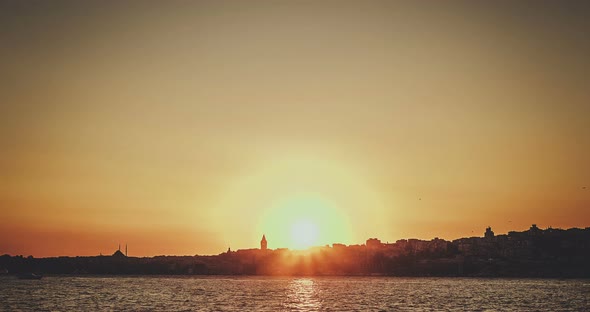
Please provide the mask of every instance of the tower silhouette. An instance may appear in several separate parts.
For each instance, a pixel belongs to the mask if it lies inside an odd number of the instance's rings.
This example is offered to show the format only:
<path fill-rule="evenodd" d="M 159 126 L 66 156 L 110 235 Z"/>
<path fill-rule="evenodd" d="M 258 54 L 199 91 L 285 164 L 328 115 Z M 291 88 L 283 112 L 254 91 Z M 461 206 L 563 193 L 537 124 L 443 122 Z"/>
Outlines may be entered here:
<path fill-rule="evenodd" d="M 267 250 L 267 241 L 264 234 L 263 235 L 262 239 L 260 243 L 261 247 L 260 249 L 263 250 Z"/>

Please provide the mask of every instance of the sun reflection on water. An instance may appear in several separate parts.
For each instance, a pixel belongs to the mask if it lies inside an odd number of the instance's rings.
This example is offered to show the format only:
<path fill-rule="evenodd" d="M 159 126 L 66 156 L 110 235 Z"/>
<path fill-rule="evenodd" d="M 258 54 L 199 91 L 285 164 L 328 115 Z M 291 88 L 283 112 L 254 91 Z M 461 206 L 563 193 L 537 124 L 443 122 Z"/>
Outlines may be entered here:
<path fill-rule="evenodd" d="M 319 299 L 319 289 L 314 280 L 309 278 L 299 278 L 291 281 L 288 287 L 287 298 L 288 298 L 286 304 L 288 309 L 299 311 L 317 311 L 321 309 L 321 302 Z"/>

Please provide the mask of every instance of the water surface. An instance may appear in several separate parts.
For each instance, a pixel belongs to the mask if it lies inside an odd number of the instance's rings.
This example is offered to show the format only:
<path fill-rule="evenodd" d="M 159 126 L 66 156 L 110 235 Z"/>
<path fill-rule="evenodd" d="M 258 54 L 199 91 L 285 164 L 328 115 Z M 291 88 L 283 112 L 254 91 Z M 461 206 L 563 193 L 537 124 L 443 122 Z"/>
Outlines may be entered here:
<path fill-rule="evenodd" d="M 7 311 L 590 311 L 590 280 L 514 279 L 432 278 L 357 277 L 280 278 L 268 277 L 45 277 L 41 280 L 19 280 L 13 277 L 0 277 L 0 311 Z"/>

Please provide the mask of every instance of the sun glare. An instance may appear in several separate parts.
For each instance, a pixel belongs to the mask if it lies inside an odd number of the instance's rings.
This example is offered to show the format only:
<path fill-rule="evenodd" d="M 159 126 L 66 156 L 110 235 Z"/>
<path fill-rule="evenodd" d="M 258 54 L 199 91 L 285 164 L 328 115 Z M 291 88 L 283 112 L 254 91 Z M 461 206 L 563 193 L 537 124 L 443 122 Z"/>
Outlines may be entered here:
<path fill-rule="evenodd" d="M 333 203 L 327 200 L 311 195 L 309 196 L 302 195 L 295 197 L 286 199 L 282 201 L 278 201 L 268 212 L 264 219 L 264 233 L 266 233 L 270 248 L 277 248 L 286 247 L 292 249 L 301 250 L 316 246 L 320 246 L 337 242 L 347 242 L 350 233 L 345 216 L 338 211 Z"/>
<path fill-rule="evenodd" d="M 272 161 L 258 164 L 231 183 L 219 203 L 214 204 L 219 209 L 211 209 L 209 217 L 214 220 L 223 220 L 223 226 L 240 228 L 247 224 L 255 224 L 255 229 L 249 228 L 243 233 L 249 233 L 248 237 L 236 237 L 228 238 L 228 243 L 246 249 L 259 239 L 262 234 L 266 234 L 269 249 L 283 248 L 296 249 L 306 249 L 311 246 L 322 246 L 334 243 L 350 244 L 354 242 L 358 232 L 374 232 L 363 229 L 369 226 L 364 222 L 366 215 L 382 209 L 382 203 L 377 194 L 366 181 L 362 172 L 355 169 L 354 163 L 345 162 L 339 159 L 338 155 L 326 154 L 322 156 L 291 152 L 281 152 L 274 156 Z M 231 218 L 237 208 L 247 209 L 249 213 L 241 214 L 239 218 Z M 351 225 L 351 220 L 355 220 L 355 227 Z"/>
<path fill-rule="evenodd" d="M 299 220 L 292 225 L 291 232 L 291 236 L 292 246 L 297 249 L 306 249 L 310 247 L 314 246 L 318 244 L 318 229 L 317 225 L 309 220 Z"/>

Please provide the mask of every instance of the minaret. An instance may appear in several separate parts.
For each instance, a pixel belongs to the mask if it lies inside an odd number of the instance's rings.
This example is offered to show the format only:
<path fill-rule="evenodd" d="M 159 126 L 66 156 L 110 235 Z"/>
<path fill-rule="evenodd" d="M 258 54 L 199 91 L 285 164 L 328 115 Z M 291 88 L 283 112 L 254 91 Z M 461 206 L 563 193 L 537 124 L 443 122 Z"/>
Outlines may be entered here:
<path fill-rule="evenodd" d="M 126 242 L 125 251 L 125 256 L 128 256 L 128 246 Z"/>
<path fill-rule="evenodd" d="M 264 234 L 263 235 L 262 239 L 260 243 L 261 244 L 261 248 L 259 249 L 263 250 L 267 250 L 267 241 Z"/>
<path fill-rule="evenodd" d="M 121 248 L 120 243 L 119 242 L 118 249 L 120 252 Z"/>

